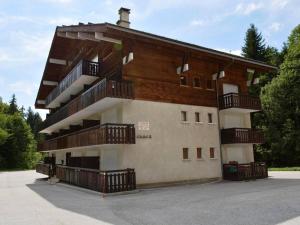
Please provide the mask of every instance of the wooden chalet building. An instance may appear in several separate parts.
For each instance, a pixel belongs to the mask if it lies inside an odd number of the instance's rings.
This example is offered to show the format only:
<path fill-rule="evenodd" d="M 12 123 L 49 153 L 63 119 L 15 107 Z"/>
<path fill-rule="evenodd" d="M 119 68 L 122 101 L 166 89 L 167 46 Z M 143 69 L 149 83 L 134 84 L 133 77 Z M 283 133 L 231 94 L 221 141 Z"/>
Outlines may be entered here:
<path fill-rule="evenodd" d="M 35 107 L 41 109 L 49 109 L 49 113 L 40 132 L 47 133 L 46 140 L 38 144 L 38 150 L 47 154 L 43 163 L 37 164 L 37 171 L 46 174 L 55 175 L 59 180 L 103 192 L 114 192 L 134 189 L 136 185 L 158 185 L 171 183 L 210 180 L 222 178 L 222 171 L 224 179 L 238 180 L 267 177 L 266 165 L 262 163 L 254 163 L 253 144 L 263 143 L 264 139 L 261 131 L 251 128 L 250 114 L 261 110 L 260 99 L 248 95 L 248 86 L 257 84 L 256 72 L 272 71 L 276 68 L 261 62 L 214 50 L 129 28 L 129 9 L 121 8 L 119 12 L 120 18 L 116 25 L 108 23 L 94 24 L 82 24 L 57 27 L 55 32 L 36 100 Z"/>

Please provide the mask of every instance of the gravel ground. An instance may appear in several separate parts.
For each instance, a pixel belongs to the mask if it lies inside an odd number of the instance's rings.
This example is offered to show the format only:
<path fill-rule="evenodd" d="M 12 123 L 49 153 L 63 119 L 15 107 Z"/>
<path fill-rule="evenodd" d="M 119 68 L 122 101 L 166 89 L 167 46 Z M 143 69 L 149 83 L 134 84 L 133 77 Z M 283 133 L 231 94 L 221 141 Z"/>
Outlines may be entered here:
<path fill-rule="evenodd" d="M 44 180 L 45 176 L 38 174 L 33 171 L 22 171 L 18 172 L 0 172 L 0 225 L 64 225 L 117 224 L 123 225 L 130 224 L 142 225 L 161 224 L 181 225 L 185 224 L 222 225 L 248 225 L 283 224 L 300 225 L 300 172 L 270 172 L 270 178 L 261 180 L 245 182 L 223 182 L 207 184 L 187 185 L 166 188 L 146 189 L 134 194 L 113 196 L 103 198 L 98 194 L 82 191 L 59 185 L 50 185 Z"/>

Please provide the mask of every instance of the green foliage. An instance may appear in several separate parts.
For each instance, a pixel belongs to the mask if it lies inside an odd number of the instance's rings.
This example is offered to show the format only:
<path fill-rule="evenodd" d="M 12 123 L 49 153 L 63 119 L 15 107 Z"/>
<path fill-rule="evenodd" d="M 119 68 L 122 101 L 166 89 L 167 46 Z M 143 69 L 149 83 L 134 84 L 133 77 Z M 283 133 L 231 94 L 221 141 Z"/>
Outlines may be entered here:
<path fill-rule="evenodd" d="M 15 94 L 13 94 L 11 99 L 9 103 L 8 112 L 9 114 L 13 114 L 19 112 L 17 104 L 17 100 L 16 99 Z"/>
<path fill-rule="evenodd" d="M 43 137 L 39 132 L 42 123 L 42 119 L 39 114 L 38 112 L 34 113 L 30 106 L 25 114 L 26 118 L 26 121 L 29 125 L 30 126 L 32 131 L 35 138 L 35 140 L 40 141 L 44 138 Z"/>
<path fill-rule="evenodd" d="M 267 63 L 280 68 L 280 74 L 274 70 L 274 72 L 255 74 L 260 80 L 259 85 L 252 85 L 249 89 L 250 94 L 256 96 L 261 96 L 263 107 L 263 112 L 252 114 L 251 117 L 253 127 L 260 128 L 265 131 L 266 143 L 256 146 L 255 153 L 256 160 L 261 161 L 266 161 L 268 164 L 280 166 L 293 165 L 300 163 L 299 159 L 300 155 L 299 150 L 299 119 L 298 110 L 299 82 L 299 46 L 299 27 L 295 29 L 289 39 L 288 43 L 283 43 L 282 51 L 270 46 L 266 46 L 263 38 L 261 34 L 254 25 L 250 25 L 250 27 L 247 31 L 245 39 L 245 44 L 242 50 L 245 57 L 263 61 Z"/>
<path fill-rule="evenodd" d="M 255 24 L 251 24 L 249 29 L 247 30 L 245 40 L 245 44 L 243 48 L 242 46 L 242 55 L 245 57 L 257 60 L 264 61 L 265 61 L 266 57 L 265 56 L 265 41 L 262 36 L 261 34 L 254 25 Z"/>
<path fill-rule="evenodd" d="M 300 167 L 272 167 L 267 169 L 270 171 L 300 171 Z"/>
<path fill-rule="evenodd" d="M 18 110 L 15 96 L 13 95 L 12 99 L 8 105 L 4 103 L 0 102 L 0 169 L 30 169 L 35 166 L 36 162 L 40 160 L 40 153 L 36 153 L 36 142 L 30 128 L 25 119 L 22 112 Z"/>
<path fill-rule="evenodd" d="M 269 157 L 271 157 L 273 165 L 287 166 L 298 165 L 300 164 L 300 87 L 300 24 L 293 31 L 289 38 L 287 46 L 287 51 L 284 62 L 280 68 L 280 74 L 262 89 L 261 99 L 266 118 L 266 126 L 264 127 L 266 135 L 267 141 L 269 143 L 270 153 Z"/>

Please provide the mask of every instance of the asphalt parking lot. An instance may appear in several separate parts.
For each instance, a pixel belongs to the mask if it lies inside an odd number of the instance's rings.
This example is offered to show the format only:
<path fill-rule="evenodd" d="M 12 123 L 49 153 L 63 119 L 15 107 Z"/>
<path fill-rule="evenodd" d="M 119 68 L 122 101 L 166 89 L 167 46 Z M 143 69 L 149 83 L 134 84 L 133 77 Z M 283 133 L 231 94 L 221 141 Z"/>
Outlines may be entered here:
<path fill-rule="evenodd" d="M 142 225 L 161 224 L 180 225 L 184 224 L 223 225 L 248 225 L 283 224 L 300 225 L 300 172 L 271 172 L 268 179 L 245 182 L 224 182 L 205 184 L 190 185 L 142 190 L 137 193 L 127 195 L 111 196 L 103 198 L 98 194 L 86 192 L 61 185 L 50 185 L 42 178 L 46 177 L 32 171 L 22 171 L 18 172 L 0 172 L 0 225 L 64 225 L 117 224 L 123 225 L 130 224 Z"/>

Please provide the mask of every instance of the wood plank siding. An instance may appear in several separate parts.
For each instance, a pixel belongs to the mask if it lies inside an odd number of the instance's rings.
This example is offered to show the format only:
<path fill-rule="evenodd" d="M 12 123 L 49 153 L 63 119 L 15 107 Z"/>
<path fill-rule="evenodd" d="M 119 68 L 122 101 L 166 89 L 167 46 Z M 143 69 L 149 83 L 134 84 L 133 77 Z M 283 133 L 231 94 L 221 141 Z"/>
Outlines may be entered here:
<path fill-rule="evenodd" d="M 216 107 L 217 105 L 216 98 L 215 83 L 212 79 L 212 75 L 222 70 L 225 66 L 224 64 L 217 61 L 213 61 L 201 58 L 201 53 L 199 56 L 195 55 L 189 56 L 187 62 L 189 65 L 189 71 L 182 73 L 187 78 L 187 86 L 180 86 L 180 76 L 176 72 L 177 67 L 181 66 L 184 54 L 174 50 L 166 49 L 141 42 L 135 41 L 131 48 L 134 53 L 134 60 L 123 67 L 123 78 L 134 82 L 135 99 L 185 104 L 193 105 L 210 106 Z M 223 93 L 222 86 L 223 83 L 229 83 L 238 85 L 241 93 L 248 93 L 246 72 L 247 68 L 239 65 L 234 65 L 225 69 L 226 77 L 220 81 L 219 86 L 220 93 Z M 199 78 L 200 83 L 200 87 L 193 87 L 194 78 Z M 208 89 L 207 82 L 212 82 L 212 89 Z"/>
<path fill-rule="evenodd" d="M 229 144 L 248 143 L 254 143 L 259 144 L 264 143 L 264 136 L 262 131 L 258 129 L 250 128 L 231 128 L 227 129 L 222 129 L 221 132 L 221 143 L 224 144 Z"/>
<path fill-rule="evenodd" d="M 135 144 L 135 130 L 134 125 L 130 124 L 103 124 L 97 126 L 85 129 L 49 140 L 44 141 L 38 145 L 38 151 L 48 151 L 53 150 L 70 148 L 87 146 L 105 144 Z"/>

